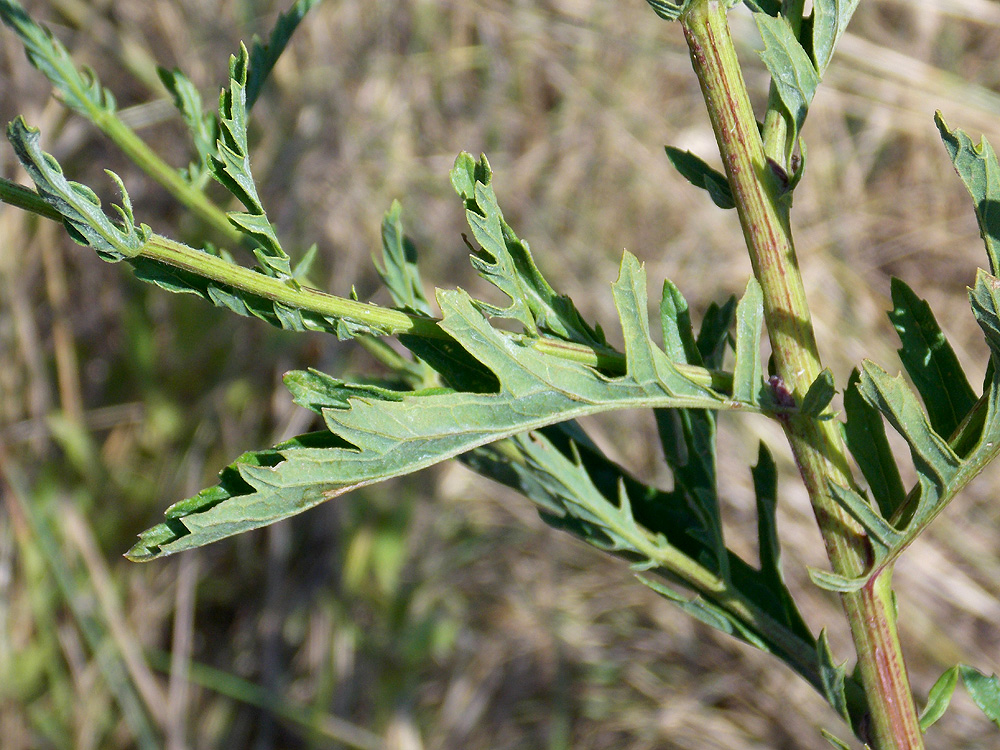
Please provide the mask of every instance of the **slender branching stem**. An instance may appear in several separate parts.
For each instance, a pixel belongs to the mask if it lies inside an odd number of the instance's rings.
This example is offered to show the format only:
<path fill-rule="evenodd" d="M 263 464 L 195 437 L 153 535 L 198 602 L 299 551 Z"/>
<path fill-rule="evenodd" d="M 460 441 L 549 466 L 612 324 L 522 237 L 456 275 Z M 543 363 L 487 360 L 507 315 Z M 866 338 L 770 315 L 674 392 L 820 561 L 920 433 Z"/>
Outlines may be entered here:
<path fill-rule="evenodd" d="M 436 319 L 329 294 L 313 288 L 289 285 L 283 281 L 153 233 L 138 253 L 144 258 L 195 274 L 223 286 L 283 304 L 294 309 L 368 324 L 391 335 L 407 334 L 428 338 L 445 338 L 449 335 L 439 327 Z M 599 368 L 610 373 L 625 373 L 625 356 L 611 347 L 594 347 L 562 340 L 542 337 L 529 341 L 533 347 L 559 358 Z M 61 215 L 34 191 L 9 180 L 0 177 L 0 201 L 23 209 L 52 220 L 61 221 Z M 683 374 L 698 384 L 721 393 L 729 393 L 732 388 L 732 373 L 677 363 L 676 367 Z"/>
<path fill-rule="evenodd" d="M 755 274 L 763 290 L 764 311 L 781 388 L 800 400 L 822 369 L 788 221 L 788 198 L 780 171 L 766 156 L 729 30 L 724 5 L 717 0 L 694 0 L 681 18 L 696 74 L 699 79 L 740 218 Z M 868 704 L 868 716 L 856 722 L 855 731 L 879 750 L 924 747 L 897 634 L 887 569 L 860 591 L 843 595 L 843 603 L 850 623 L 858 658 L 859 671 Z M 829 484 L 854 485 L 838 425 L 833 421 L 790 416 L 783 424 L 812 504 L 834 572 L 851 577 L 863 572 L 869 548 L 864 533 L 831 498 Z"/>

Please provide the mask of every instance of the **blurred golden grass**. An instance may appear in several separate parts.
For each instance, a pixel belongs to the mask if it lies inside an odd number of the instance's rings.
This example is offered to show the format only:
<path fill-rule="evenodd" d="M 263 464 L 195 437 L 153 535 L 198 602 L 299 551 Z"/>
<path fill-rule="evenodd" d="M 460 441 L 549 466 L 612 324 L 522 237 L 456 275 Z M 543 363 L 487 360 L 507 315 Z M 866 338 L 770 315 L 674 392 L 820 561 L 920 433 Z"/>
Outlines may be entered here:
<path fill-rule="evenodd" d="M 529 504 L 453 465 L 359 493 L 276 527 L 150 566 L 132 566 L 119 557 L 136 532 L 158 519 L 165 505 L 210 483 L 216 470 L 241 452 L 309 428 L 279 385 L 282 371 L 311 364 L 338 373 L 368 367 L 350 344 L 285 334 L 143 287 L 46 226 L 5 207 L 0 212 L 0 468 L 4 476 L 0 556 L 0 736 L 4 747 L 209 747 L 564 748 L 825 748 L 817 727 L 843 732 L 821 700 L 776 662 L 691 621 L 631 579 L 624 566 L 544 527 Z M 614 320 L 608 286 L 624 246 L 644 260 L 653 283 L 673 278 L 699 315 L 709 302 L 742 291 L 749 269 L 736 221 L 673 173 L 661 150 L 665 142 L 712 155 L 712 137 L 678 28 L 659 22 L 643 2 L 401 0 L 392 4 L 342 0 L 321 4 L 301 27 L 256 110 L 254 165 L 271 215 L 290 248 L 318 242 L 330 290 L 379 296 L 371 262 L 382 212 L 398 197 L 429 283 L 481 288 L 466 263 L 461 210 L 446 179 L 451 160 L 462 149 L 489 154 L 501 203 L 547 274 L 594 319 Z M 869 0 L 862 5 L 809 115 L 807 174 L 796 195 L 796 237 L 824 355 L 840 383 L 864 356 L 895 369 L 894 339 L 885 317 L 889 275 L 899 275 L 929 300 L 974 379 L 987 358 L 963 291 L 984 259 L 969 200 L 950 167 L 931 120 L 936 107 L 953 124 L 1000 142 L 1000 12 L 988 0 Z M 189 158 L 183 133 L 152 73 L 154 63 L 184 68 L 211 101 L 239 40 L 268 31 L 284 2 L 39 0 L 26 5 L 115 91 L 126 117 L 176 165 Z M 944 668 L 961 659 L 988 671 L 1000 669 L 1000 520 L 992 471 L 963 495 L 899 565 L 900 617 L 909 663 L 921 697 Z M 202 231 L 91 128 L 50 100 L 47 85 L 5 30 L 0 45 L 0 116 L 24 113 L 72 176 L 110 194 L 104 167 L 122 173 L 142 222 L 194 244 Z M 804 565 L 824 565 L 810 510 L 773 424 L 723 417 L 720 460 L 730 543 L 753 557 L 753 513 L 747 466 L 763 438 L 785 464 L 781 513 L 786 569 L 815 629 L 827 625 L 843 659 L 849 649 L 836 600 L 808 585 Z M 928 740 L 936 747 L 982 748 L 996 745 L 996 732 L 962 695 Z M 665 483 L 648 424 L 626 436 L 596 420 L 597 439 L 642 475 Z M 752 51 L 758 42 L 745 12 L 732 17 L 751 87 L 760 101 L 766 81 Z M 0 149 L 3 174 L 20 179 L 10 149 Z"/>

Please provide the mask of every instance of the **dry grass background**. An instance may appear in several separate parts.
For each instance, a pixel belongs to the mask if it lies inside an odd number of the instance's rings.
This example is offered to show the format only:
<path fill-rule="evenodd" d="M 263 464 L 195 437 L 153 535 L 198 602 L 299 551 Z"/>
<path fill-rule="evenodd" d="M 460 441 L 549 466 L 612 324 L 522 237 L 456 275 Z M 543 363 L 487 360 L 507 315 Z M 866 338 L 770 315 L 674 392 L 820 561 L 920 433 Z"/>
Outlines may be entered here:
<path fill-rule="evenodd" d="M 0 524 L 0 740 L 4 748 L 242 747 L 557 748 L 825 748 L 819 726 L 844 733 L 821 699 L 770 659 L 690 620 L 631 579 L 625 567 L 543 526 L 528 503 L 454 465 L 356 493 L 279 526 L 143 567 L 119 556 L 167 504 L 212 482 L 214 471 L 240 453 L 309 427 L 279 385 L 283 370 L 311 365 L 341 374 L 370 366 L 352 347 L 315 335 L 293 336 L 145 287 L 71 243 L 56 229 L 4 207 L 0 212 L 0 464 L 4 477 Z M 370 261 L 382 212 L 398 197 L 429 283 L 482 288 L 466 264 L 460 208 L 446 174 L 459 149 L 489 154 L 507 219 L 531 242 L 542 268 L 595 319 L 614 320 L 608 286 L 624 246 L 645 260 L 652 282 L 673 278 L 699 313 L 711 301 L 741 291 L 749 271 L 736 221 L 673 173 L 662 152 L 664 142 L 711 154 L 711 135 L 678 27 L 659 22 L 642 0 L 396 0 L 327 0 L 303 24 L 255 111 L 255 170 L 287 247 L 318 245 L 330 290 L 380 296 Z M 950 123 L 1000 142 L 1000 5 L 990 0 L 865 0 L 812 108 L 807 128 L 808 169 L 796 196 L 797 242 L 825 357 L 841 383 L 863 356 L 895 368 L 893 336 L 885 318 L 889 275 L 900 275 L 932 303 L 964 362 L 979 379 L 986 354 L 963 293 L 985 259 L 969 201 L 938 140 L 931 116 L 940 107 Z M 241 40 L 268 30 L 285 3 L 262 0 L 37 0 L 26 5 L 114 90 L 128 120 L 176 165 L 188 159 L 183 133 L 152 73 L 152 63 L 183 68 L 209 97 L 223 83 L 227 56 Z M 900 622 L 916 689 L 922 697 L 941 671 L 960 659 L 988 671 L 1000 670 L 1000 516 L 994 471 L 966 491 L 898 567 Z M 142 222 L 195 244 L 203 231 L 91 127 L 50 100 L 47 85 L 6 30 L 0 37 L 0 117 L 24 113 L 72 176 L 109 192 L 105 166 L 124 176 Z M 850 653 L 837 601 L 809 585 L 803 567 L 823 564 L 817 534 L 779 433 L 767 422 L 722 417 L 721 462 L 730 543 L 753 556 L 753 506 L 747 468 L 763 438 L 785 464 L 780 520 L 787 571 L 815 628 L 829 627 L 840 655 Z M 627 414 L 628 433 L 606 420 L 592 425 L 608 450 L 650 480 L 662 481 L 649 425 Z M 961 694 L 928 741 L 933 748 L 1000 747 L 996 731 Z M 751 50 L 758 44 L 745 11 L 732 17 L 751 87 L 760 99 L 766 82 Z M 6 147 L 0 153 L 4 176 L 21 178 Z"/>

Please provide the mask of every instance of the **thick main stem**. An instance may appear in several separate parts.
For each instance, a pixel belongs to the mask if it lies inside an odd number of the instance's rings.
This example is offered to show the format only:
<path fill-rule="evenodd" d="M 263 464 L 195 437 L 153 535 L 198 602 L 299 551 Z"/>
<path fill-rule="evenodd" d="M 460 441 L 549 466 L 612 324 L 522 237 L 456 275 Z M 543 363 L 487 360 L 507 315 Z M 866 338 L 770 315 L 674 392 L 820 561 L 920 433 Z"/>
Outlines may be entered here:
<path fill-rule="evenodd" d="M 755 274 L 763 290 L 765 317 L 781 387 L 800 400 L 822 369 L 788 221 L 788 201 L 783 199 L 784 184 L 781 173 L 767 160 L 729 31 L 725 9 L 718 0 L 694 0 L 681 19 L 696 74 L 699 79 L 737 208 Z M 924 748 L 899 642 L 889 586 L 888 571 L 861 590 L 842 597 L 858 656 L 859 669 L 868 704 L 869 715 L 854 728 L 879 750 Z M 832 420 L 792 417 L 783 424 L 813 507 L 834 572 L 847 576 L 862 574 L 869 546 L 864 533 L 833 500 L 828 489 L 831 482 L 850 487 L 853 482 L 838 425 Z"/>

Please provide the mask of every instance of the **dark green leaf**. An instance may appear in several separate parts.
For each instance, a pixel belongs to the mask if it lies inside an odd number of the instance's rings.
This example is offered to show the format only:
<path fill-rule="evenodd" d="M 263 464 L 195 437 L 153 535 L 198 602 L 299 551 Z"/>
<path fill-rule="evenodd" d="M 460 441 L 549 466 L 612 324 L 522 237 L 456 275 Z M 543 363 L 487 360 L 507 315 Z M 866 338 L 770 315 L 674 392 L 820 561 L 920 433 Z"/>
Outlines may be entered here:
<path fill-rule="evenodd" d="M 997 245 L 1000 241 L 1000 169 L 995 152 L 984 136 L 978 145 L 974 144 L 967 134 L 959 128 L 951 132 L 939 111 L 935 116 L 935 123 L 955 168 L 973 199 L 977 218 L 989 258 L 990 272 L 995 276 L 1000 275 L 1000 250 Z"/>
<path fill-rule="evenodd" d="M 671 163 L 683 177 L 697 187 L 702 188 L 708 191 L 713 201 L 720 208 L 727 209 L 736 208 L 728 180 L 725 176 L 710 166 L 698 156 L 689 151 L 683 151 L 670 146 L 665 146 L 666 154 Z"/>
<path fill-rule="evenodd" d="M 836 392 L 833 376 L 829 369 L 824 369 L 810 386 L 802 401 L 800 411 L 803 415 L 818 417 L 824 413 L 830 404 Z"/>
<path fill-rule="evenodd" d="M 17 34 L 23 45 L 29 61 L 49 80 L 67 106 L 91 119 L 101 113 L 113 113 L 116 109 L 115 99 L 110 91 L 101 86 L 93 71 L 88 68 L 78 69 L 65 48 L 46 28 L 34 22 L 18 2 L 11 0 L 0 0 L 0 19 Z"/>
<path fill-rule="evenodd" d="M 958 682 L 959 667 L 955 666 L 945 671 L 932 687 L 929 692 L 927 703 L 919 717 L 920 728 L 925 733 L 946 711 Z"/>
<path fill-rule="evenodd" d="M 689 0 L 646 0 L 655 13 L 662 18 L 669 21 L 677 20 Z"/>
<path fill-rule="evenodd" d="M 267 78 L 286 47 L 292 35 L 303 18 L 320 0 L 296 0 L 288 11 L 280 14 L 266 43 L 264 43 L 255 35 L 252 41 L 249 62 L 249 70 L 246 83 L 246 109 L 251 109 L 256 101 Z"/>
<path fill-rule="evenodd" d="M 967 691 L 976 704 L 990 720 L 1000 728 L 1000 680 L 995 674 L 988 677 L 974 668 L 966 665 L 960 665 L 959 669 Z"/>
<path fill-rule="evenodd" d="M 832 57 L 835 46 L 846 29 L 850 20 L 858 5 L 861 0 L 813 0 L 812 27 L 812 50 L 816 68 L 820 75 L 825 71 Z"/>
<path fill-rule="evenodd" d="M 898 351 L 901 361 L 923 401 L 932 427 L 939 435 L 952 436 L 977 399 L 955 354 L 937 323 L 926 301 L 921 299 L 901 280 L 892 278 L 891 291 L 894 308 L 888 315 L 900 338 L 902 346 Z"/>
<path fill-rule="evenodd" d="M 754 17 L 764 44 L 764 49 L 760 54 L 772 77 L 773 82 L 786 111 L 789 149 L 793 148 L 797 141 L 820 79 L 811 59 L 797 39 L 786 19 L 780 16 L 774 18 L 766 13 L 755 13 Z M 791 152 L 786 155 L 785 163 L 790 160 Z"/>
<path fill-rule="evenodd" d="M 472 264 L 482 276 L 511 299 L 511 304 L 505 309 L 481 302 L 476 302 L 488 315 L 514 319 L 522 324 L 527 332 L 534 334 L 540 332 L 562 339 L 599 346 L 607 345 L 600 330 L 587 325 L 569 298 L 557 294 L 544 278 L 535 263 L 527 243 L 519 239 L 504 219 L 491 184 L 492 172 L 484 154 L 477 163 L 469 153 L 463 153 L 457 158 L 451 173 L 452 184 L 465 203 L 467 221 L 482 251 L 472 256 Z"/>
<path fill-rule="evenodd" d="M 846 442 L 865 478 L 884 518 L 891 518 L 907 497 L 899 471 L 887 440 L 883 421 L 878 410 L 866 401 L 859 391 L 860 373 L 855 369 L 852 373 L 844 398 L 846 417 L 844 432 Z"/>
<path fill-rule="evenodd" d="M 381 228 L 382 246 L 382 267 L 376 261 L 376 269 L 390 293 L 397 308 L 427 315 L 432 315 L 431 306 L 424 293 L 423 286 L 417 265 L 416 251 L 410 239 L 404 235 L 400 217 L 402 208 L 398 201 L 393 201 L 391 208 L 384 216 Z"/>

